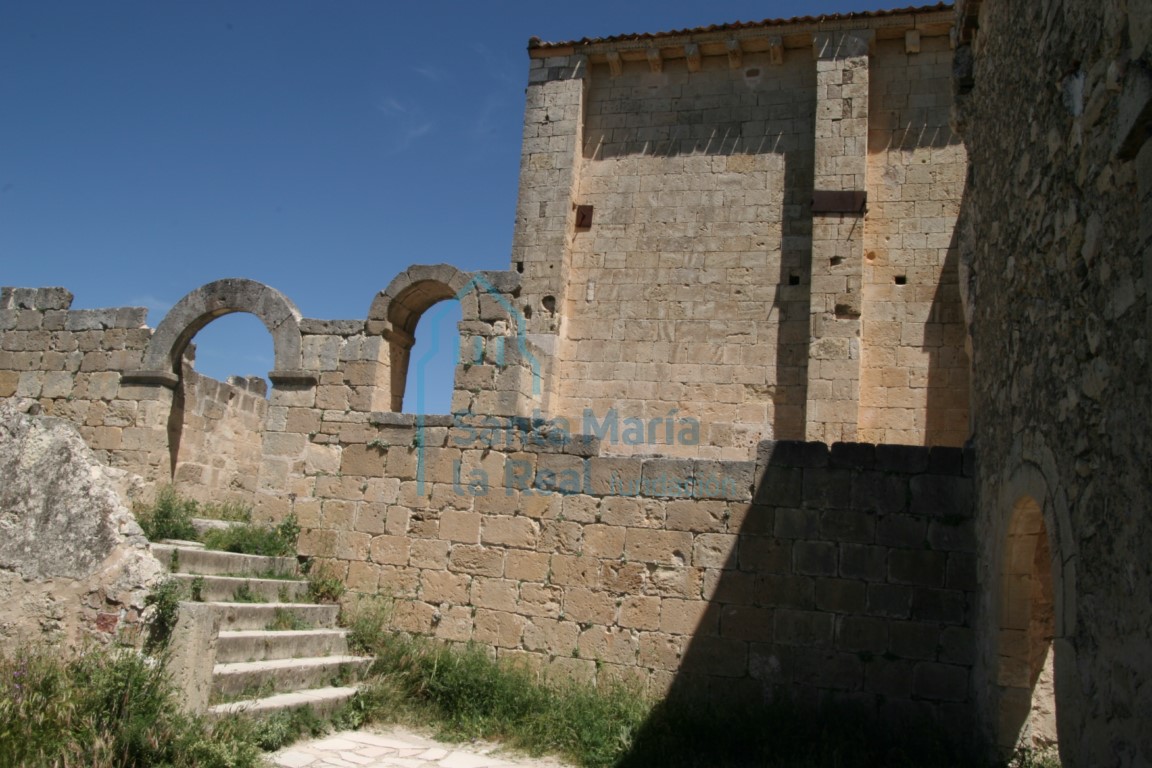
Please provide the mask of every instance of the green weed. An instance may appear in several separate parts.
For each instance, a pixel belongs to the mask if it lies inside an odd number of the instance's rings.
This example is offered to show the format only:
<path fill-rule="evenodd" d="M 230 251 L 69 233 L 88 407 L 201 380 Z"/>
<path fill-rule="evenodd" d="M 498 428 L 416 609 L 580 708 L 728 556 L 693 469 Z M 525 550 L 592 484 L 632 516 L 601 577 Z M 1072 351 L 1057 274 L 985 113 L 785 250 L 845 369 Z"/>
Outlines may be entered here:
<path fill-rule="evenodd" d="M 209 723 L 180 712 L 164 667 L 156 661 L 128 651 L 90 650 L 74 655 L 60 654 L 57 648 L 19 649 L 10 654 L 0 651 L 0 768 L 23 766 L 93 766 L 100 768 L 161 765 L 176 768 L 199 766 L 207 768 L 253 768 L 260 764 L 259 748 L 247 725 L 233 722 Z"/>
<path fill-rule="evenodd" d="M 291 631 L 311 629 L 311 625 L 295 613 L 280 607 L 275 609 L 273 619 L 266 625 L 265 629 L 269 631 Z"/>
<path fill-rule="evenodd" d="M 309 600 L 316 603 L 337 603 L 344 594 L 346 589 L 342 580 L 332 570 L 326 563 L 307 568 L 307 572 Z"/>
<path fill-rule="evenodd" d="M 170 484 L 159 489 L 151 505 L 138 504 L 134 506 L 134 513 L 147 538 L 152 541 L 167 539 L 194 540 L 196 536 L 196 531 L 190 520 L 196 516 L 198 505 L 194 500 L 182 498 Z"/>
<path fill-rule="evenodd" d="M 253 524 L 245 524 L 232 526 L 226 529 L 216 529 L 207 531 L 202 538 L 206 548 L 237 553 L 270 556 L 295 556 L 297 539 L 300 531 L 294 514 L 290 514 L 284 521 L 275 527 Z"/>
<path fill-rule="evenodd" d="M 177 579 L 169 578 L 162 582 L 145 597 L 145 606 L 152 609 L 147 618 L 147 634 L 144 644 L 145 653 L 154 654 L 166 648 L 176 624 L 180 600 L 184 598 L 183 584 Z"/>

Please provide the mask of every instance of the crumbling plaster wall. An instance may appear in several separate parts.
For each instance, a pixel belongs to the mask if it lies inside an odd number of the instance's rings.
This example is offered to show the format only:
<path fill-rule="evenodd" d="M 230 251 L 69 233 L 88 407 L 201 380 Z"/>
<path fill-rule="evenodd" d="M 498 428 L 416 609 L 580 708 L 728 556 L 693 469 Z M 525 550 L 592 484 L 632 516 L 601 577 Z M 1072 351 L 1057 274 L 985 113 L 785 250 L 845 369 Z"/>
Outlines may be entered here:
<path fill-rule="evenodd" d="M 1146 765 L 1152 762 L 1152 733 L 1146 726 L 1152 706 L 1152 652 L 1149 641 L 1152 534 L 1152 482 L 1149 373 L 1149 280 L 1152 274 L 1152 144 L 1147 141 L 1152 108 L 1152 7 L 1146 2 L 1099 2 L 1092 0 L 1026 3 L 969 0 L 958 7 L 957 114 L 972 163 L 959 232 L 973 359 L 973 415 L 978 455 L 978 524 L 982 586 L 977 692 L 988 732 L 995 733 L 999 694 L 995 664 L 1005 584 L 999 571 L 1010 513 L 1022 499 L 1041 505 L 1050 545 L 1055 596 L 1055 687 L 1061 754 L 1065 765 Z"/>

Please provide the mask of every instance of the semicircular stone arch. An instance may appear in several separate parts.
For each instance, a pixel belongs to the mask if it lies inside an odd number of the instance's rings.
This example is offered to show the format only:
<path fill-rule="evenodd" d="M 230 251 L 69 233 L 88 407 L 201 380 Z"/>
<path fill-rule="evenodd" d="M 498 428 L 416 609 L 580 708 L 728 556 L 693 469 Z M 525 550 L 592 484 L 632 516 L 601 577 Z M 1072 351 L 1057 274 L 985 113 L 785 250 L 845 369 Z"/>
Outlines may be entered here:
<path fill-rule="evenodd" d="M 174 387 L 179 383 L 180 361 L 188 344 L 194 336 L 214 319 L 231 313 L 246 312 L 258 317 L 273 337 L 275 369 L 268 374 L 273 384 L 296 383 L 315 383 L 315 376 L 302 370 L 300 321 L 303 316 L 293 302 L 280 292 L 260 282 L 241 278 L 228 278 L 209 283 L 185 295 L 166 315 L 153 334 L 146 349 L 140 370 L 128 375 L 139 383 L 151 383 Z"/>
<path fill-rule="evenodd" d="M 476 297 L 471 295 L 474 284 L 473 275 L 446 264 L 432 265 L 412 265 L 392 280 L 390 284 L 375 297 L 369 309 L 367 324 L 368 332 L 382 334 L 390 345 L 390 410 L 397 412 L 402 409 L 410 354 L 415 341 L 415 330 L 424 312 L 437 303 L 451 298 L 461 302 L 461 316 L 464 321 L 474 320 L 478 317 Z"/>

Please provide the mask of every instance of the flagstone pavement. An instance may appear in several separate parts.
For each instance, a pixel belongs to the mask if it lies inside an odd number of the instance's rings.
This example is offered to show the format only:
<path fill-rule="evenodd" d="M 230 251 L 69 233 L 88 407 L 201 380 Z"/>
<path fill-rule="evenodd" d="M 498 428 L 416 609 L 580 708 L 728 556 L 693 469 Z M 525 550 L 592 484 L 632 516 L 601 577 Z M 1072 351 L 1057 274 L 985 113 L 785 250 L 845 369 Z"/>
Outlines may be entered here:
<path fill-rule="evenodd" d="M 459 745 L 442 743 L 400 727 L 385 727 L 374 730 L 348 731 L 332 734 L 319 739 L 300 742 L 266 757 L 270 764 L 279 768 L 327 768 L 331 766 L 355 768 L 572 768 L 553 758 L 532 758 L 514 754 L 497 744 L 481 742 Z"/>

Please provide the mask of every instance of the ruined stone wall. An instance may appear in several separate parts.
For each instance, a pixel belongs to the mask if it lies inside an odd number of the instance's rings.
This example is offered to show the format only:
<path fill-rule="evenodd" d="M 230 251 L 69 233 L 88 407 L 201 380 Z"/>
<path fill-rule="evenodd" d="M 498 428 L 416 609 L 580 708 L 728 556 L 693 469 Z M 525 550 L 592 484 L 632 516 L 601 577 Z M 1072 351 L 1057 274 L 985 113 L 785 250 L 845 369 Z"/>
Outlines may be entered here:
<path fill-rule="evenodd" d="M 1056 713 L 1063 765 L 1146 765 L 1152 762 L 1152 736 L 1146 724 L 1152 705 L 1152 655 L 1149 651 L 1152 477 L 1149 380 L 1150 280 L 1152 268 L 1152 143 L 1147 142 L 1152 111 L 1152 10 L 1148 3 L 1077 0 L 1023 4 L 986 0 L 962 3 L 958 11 L 958 110 L 972 167 L 959 229 L 973 356 L 973 417 L 979 457 L 978 492 L 981 599 L 977 688 L 988 731 L 1002 744 L 1015 737 L 998 680 L 1005 651 L 1005 623 L 1026 584 L 1013 579 L 1012 525 L 1020 509 L 1041 508 L 1053 582 Z"/>
<path fill-rule="evenodd" d="M 178 433 L 170 433 L 170 439 L 178 442 L 173 480 L 183 494 L 201 501 L 235 501 L 251 503 L 257 489 L 263 456 L 263 441 L 268 402 L 266 396 L 266 382 L 261 378 L 246 379 L 235 377 L 224 383 L 199 374 L 186 361 L 183 366 L 180 391 L 176 400 L 178 410 L 171 423 L 180 422 Z"/>
<path fill-rule="evenodd" d="M 648 420 L 674 413 L 709 425 L 698 444 L 616 445 L 610 449 L 623 455 L 654 452 L 702 458 L 746 459 L 762 438 L 961 446 L 968 435 L 966 354 L 952 234 L 967 168 L 964 148 L 948 126 L 951 70 L 950 12 L 939 10 L 869 18 L 772 24 L 738 33 L 703 32 L 535 46 L 530 72 L 513 265 L 523 276 L 519 302 L 533 340 L 549 357 L 553 376 L 545 382 L 544 412 L 579 421 L 585 412 Z"/>
<path fill-rule="evenodd" d="M 146 308 L 71 310 L 72 294 L 63 288 L 22 289 L 5 287 L 0 295 L 0 397 L 16 396 L 37 399 L 46 415 L 61 417 L 77 425 L 84 439 L 102 461 L 154 481 L 170 475 L 167 432 L 172 392 L 150 387 L 121 386 L 122 372 L 138 368 L 153 331 L 145 326 Z"/>
<path fill-rule="evenodd" d="M 961 735 L 972 722 L 968 673 L 974 652 L 969 617 L 976 587 L 969 466 L 960 450 L 841 444 L 763 443 L 756 462 L 601 456 L 596 440 L 509 424 L 501 429 L 438 419 L 417 428 L 412 418 L 380 413 L 366 437 L 343 443 L 339 476 L 316 478 L 317 497 L 292 505 L 302 526 L 300 552 L 327 562 L 358 592 L 387 592 L 401 599 L 396 615 L 397 627 L 451 641 L 474 641 L 557 674 L 593 679 L 640 679 L 656 694 L 675 686 L 762 698 L 786 694 L 813 704 L 823 695 L 860 704 L 894 722 L 939 722 Z"/>

